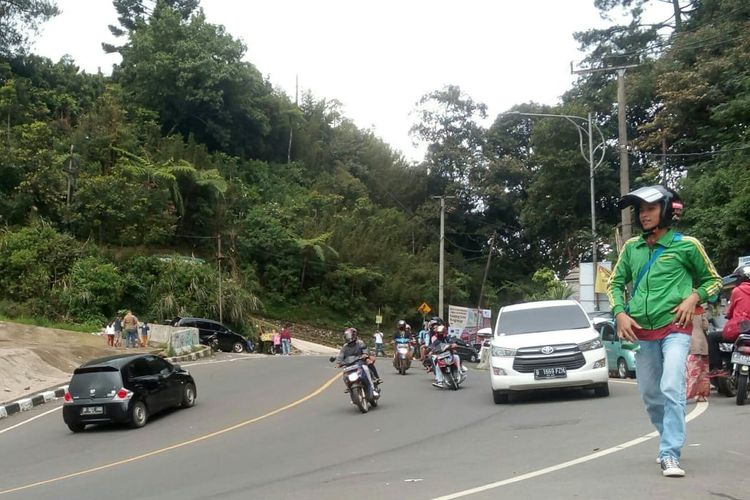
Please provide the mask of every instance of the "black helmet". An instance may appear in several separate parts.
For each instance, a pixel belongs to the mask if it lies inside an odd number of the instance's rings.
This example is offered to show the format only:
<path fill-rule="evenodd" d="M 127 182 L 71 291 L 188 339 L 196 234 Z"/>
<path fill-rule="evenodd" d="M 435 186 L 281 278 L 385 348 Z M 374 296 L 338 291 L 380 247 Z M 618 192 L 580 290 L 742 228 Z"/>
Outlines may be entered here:
<path fill-rule="evenodd" d="M 661 228 L 668 228 L 674 223 L 678 222 L 682 216 L 683 208 L 682 200 L 674 190 L 658 185 L 654 185 L 637 189 L 627 194 L 620 199 L 618 204 L 620 209 L 624 209 L 631 206 L 635 207 L 638 211 L 642 203 L 654 203 L 659 202 L 661 206 L 660 220 L 657 226 Z M 640 219 L 638 223 L 640 226 Z"/>
<path fill-rule="evenodd" d="M 358 333 L 356 328 L 351 327 L 344 330 L 344 336 L 346 343 L 351 343 L 356 341 L 358 337 Z"/>
<path fill-rule="evenodd" d="M 750 263 L 743 263 L 734 270 L 732 274 L 738 278 L 738 282 L 750 281 Z"/>

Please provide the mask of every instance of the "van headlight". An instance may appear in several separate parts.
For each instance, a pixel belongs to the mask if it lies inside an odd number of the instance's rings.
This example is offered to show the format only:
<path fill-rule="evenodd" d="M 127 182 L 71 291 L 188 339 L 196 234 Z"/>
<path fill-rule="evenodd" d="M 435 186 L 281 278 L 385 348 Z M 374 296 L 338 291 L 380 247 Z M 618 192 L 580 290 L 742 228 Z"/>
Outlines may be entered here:
<path fill-rule="evenodd" d="M 602 342 L 598 337 L 589 341 L 579 344 L 578 345 L 580 351 L 585 351 L 602 348 Z"/>
<path fill-rule="evenodd" d="M 516 354 L 516 349 L 504 348 L 505 347 L 492 346 L 492 357 L 514 357 Z"/>

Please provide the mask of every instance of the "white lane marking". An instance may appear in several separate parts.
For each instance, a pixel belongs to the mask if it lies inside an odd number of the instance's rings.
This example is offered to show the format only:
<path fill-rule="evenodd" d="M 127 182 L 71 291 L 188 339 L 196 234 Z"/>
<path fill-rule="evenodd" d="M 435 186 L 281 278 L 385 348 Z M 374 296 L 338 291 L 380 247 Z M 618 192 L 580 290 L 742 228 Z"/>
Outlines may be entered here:
<path fill-rule="evenodd" d="M 637 381 L 630 380 L 614 379 L 610 379 L 609 382 L 624 384 L 631 385 L 637 385 Z"/>
<path fill-rule="evenodd" d="M 30 418 L 24 421 L 9 427 L 5 429 L 0 430 L 0 434 L 2 434 L 16 428 L 29 423 L 48 414 L 52 413 L 62 408 L 62 406 L 57 407 L 45 412 Z"/>
<path fill-rule="evenodd" d="M 435 498 L 434 500 L 449 500 L 471 495 L 540 476 L 599 458 L 640 444 L 658 436 L 658 431 L 653 432 L 607 449 L 603 450 L 552 466 L 508 479 L 495 482 L 443 496 Z M 708 402 L 702 402 L 697 404 L 695 409 L 687 416 L 686 421 L 689 422 L 701 415 L 708 407 Z"/>

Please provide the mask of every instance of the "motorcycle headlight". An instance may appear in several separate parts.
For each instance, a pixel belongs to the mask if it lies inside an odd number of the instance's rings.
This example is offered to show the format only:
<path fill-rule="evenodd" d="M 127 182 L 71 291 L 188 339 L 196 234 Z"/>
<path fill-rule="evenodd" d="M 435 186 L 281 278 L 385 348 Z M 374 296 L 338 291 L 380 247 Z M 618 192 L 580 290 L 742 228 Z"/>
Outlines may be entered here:
<path fill-rule="evenodd" d="M 357 380 L 359 378 L 359 374 L 356 372 L 352 372 L 348 374 L 348 377 L 349 381 L 353 382 Z"/>
<path fill-rule="evenodd" d="M 516 354 L 516 349 L 504 348 L 505 347 L 492 346 L 492 357 L 514 357 Z"/>
<path fill-rule="evenodd" d="M 580 351 L 585 351 L 602 348 L 602 342 L 598 337 L 589 341 L 582 343 L 578 345 Z"/>

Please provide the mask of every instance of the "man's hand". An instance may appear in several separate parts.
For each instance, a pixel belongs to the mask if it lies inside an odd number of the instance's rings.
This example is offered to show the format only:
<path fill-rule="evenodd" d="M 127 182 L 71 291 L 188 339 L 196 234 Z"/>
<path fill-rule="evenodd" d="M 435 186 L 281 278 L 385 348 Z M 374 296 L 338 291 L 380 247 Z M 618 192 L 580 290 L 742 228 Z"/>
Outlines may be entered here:
<path fill-rule="evenodd" d="M 620 339 L 632 342 L 636 342 L 639 340 L 632 328 L 641 328 L 639 324 L 625 312 L 621 312 L 616 315 L 617 334 Z"/>
<path fill-rule="evenodd" d="M 700 302 L 700 298 L 697 293 L 693 292 L 676 307 L 670 311 L 676 314 L 674 322 L 679 326 L 686 326 L 691 324 L 696 305 Z"/>

